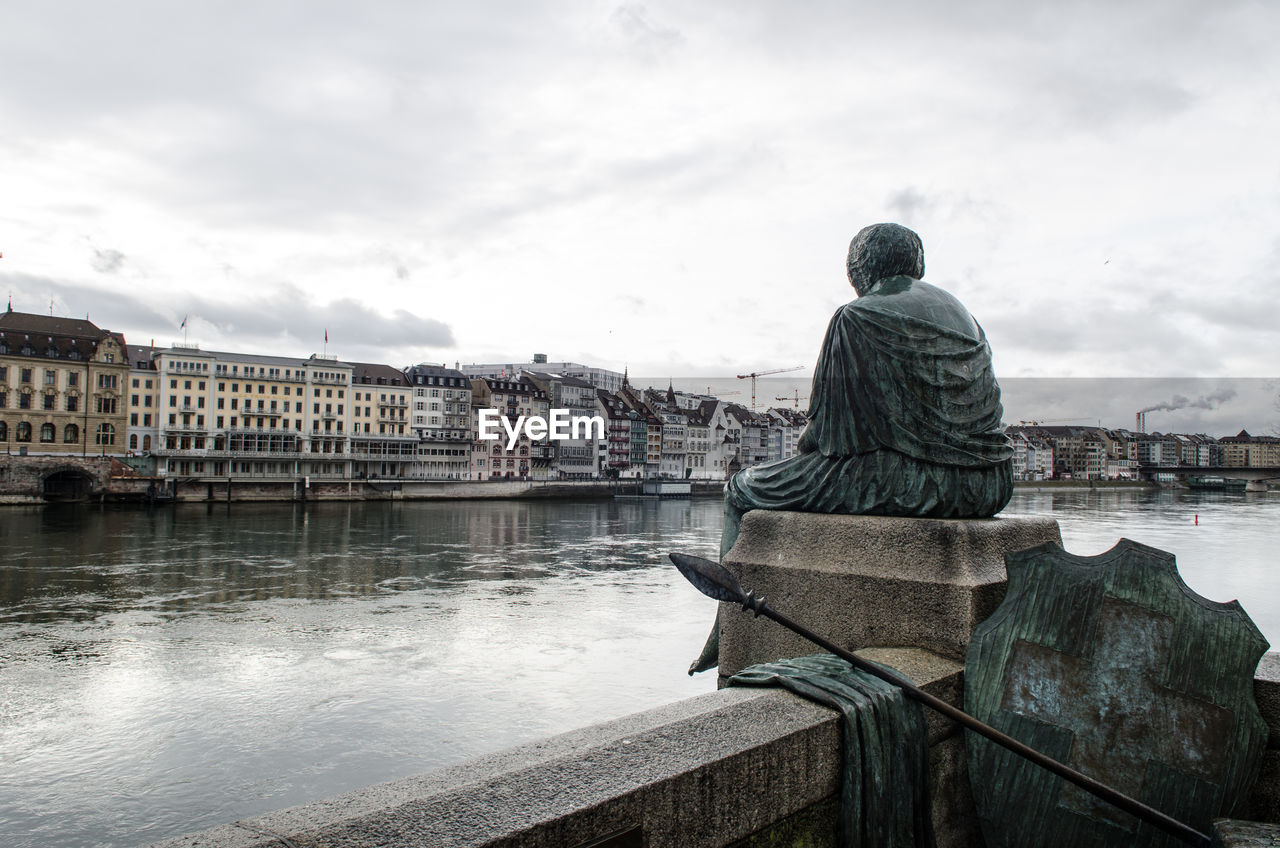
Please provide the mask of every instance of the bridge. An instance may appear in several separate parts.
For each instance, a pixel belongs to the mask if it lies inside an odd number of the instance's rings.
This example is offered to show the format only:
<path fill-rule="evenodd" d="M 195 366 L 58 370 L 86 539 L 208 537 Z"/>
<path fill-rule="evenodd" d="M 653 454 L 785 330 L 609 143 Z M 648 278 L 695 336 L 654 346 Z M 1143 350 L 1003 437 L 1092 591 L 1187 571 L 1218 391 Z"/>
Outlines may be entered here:
<path fill-rule="evenodd" d="M 1280 466 L 1243 467 L 1239 466 L 1197 466 L 1180 465 L 1176 466 L 1139 466 L 1139 476 L 1147 480 L 1157 474 L 1171 474 L 1178 477 L 1202 476 L 1241 480 L 1257 484 L 1280 481 Z"/>
<path fill-rule="evenodd" d="M 141 474 L 113 457 L 80 457 L 72 455 L 0 455 L 0 503 L 37 503 L 55 501 L 77 501 L 105 499 L 128 499 L 145 497 L 150 486 L 162 482 Z"/>

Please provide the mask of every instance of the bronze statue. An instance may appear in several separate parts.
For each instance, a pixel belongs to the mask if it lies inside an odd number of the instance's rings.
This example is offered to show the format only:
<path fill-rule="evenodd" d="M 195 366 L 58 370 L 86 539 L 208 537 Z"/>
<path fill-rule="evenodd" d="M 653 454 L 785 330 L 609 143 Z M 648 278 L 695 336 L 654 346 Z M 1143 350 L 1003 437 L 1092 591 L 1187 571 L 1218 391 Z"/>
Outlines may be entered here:
<path fill-rule="evenodd" d="M 751 509 L 940 518 L 984 518 L 1000 512 L 1012 494 L 1012 448 L 1000 428 L 1002 409 L 984 331 L 955 297 L 923 280 L 924 252 L 918 234 L 897 224 L 878 224 L 862 229 L 850 244 L 847 276 L 860 297 L 837 310 L 828 327 L 813 378 L 808 424 L 795 457 L 742 470 L 726 485 L 722 557 L 736 540 L 742 515 Z M 715 631 L 692 671 L 714 667 L 717 642 Z"/>

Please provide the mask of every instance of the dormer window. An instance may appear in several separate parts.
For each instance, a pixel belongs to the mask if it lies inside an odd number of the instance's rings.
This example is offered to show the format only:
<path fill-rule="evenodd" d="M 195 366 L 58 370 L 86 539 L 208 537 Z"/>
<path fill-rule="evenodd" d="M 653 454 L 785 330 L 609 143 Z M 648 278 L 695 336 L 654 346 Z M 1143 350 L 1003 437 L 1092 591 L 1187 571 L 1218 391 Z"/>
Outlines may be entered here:
<path fill-rule="evenodd" d="M 33 346 L 29 343 L 24 343 L 21 349 L 21 354 L 28 356 L 34 355 L 34 350 Z"/>
<path fill-rule="evenodd" d="M 78 349 L 72 348 L 68 353 L 68 359 L 77 361 L 81 359 L 81 355 Z"/>

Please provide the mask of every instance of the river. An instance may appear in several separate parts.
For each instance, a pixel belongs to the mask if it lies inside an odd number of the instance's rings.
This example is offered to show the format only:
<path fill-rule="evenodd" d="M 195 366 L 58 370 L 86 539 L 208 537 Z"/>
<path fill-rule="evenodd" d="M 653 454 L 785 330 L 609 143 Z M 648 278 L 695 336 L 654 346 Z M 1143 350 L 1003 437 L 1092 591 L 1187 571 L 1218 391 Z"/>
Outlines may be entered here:
<path fill-rule="evenodd" d="M 678 501 L 509 502 L 180 505 L 165 509 L 7 508 L 0 516 L 0 839 L 5 846 L 128 846 L 339 793 L 714 689 L 714 677 L 683 672 L 706 634 L 714 608 L 665 563 L 668 550 L 714 555 L 721 519 L 718 500 Z M 1007 512 L 1054 515 L 1073 553 L 1099 554 L 1122 536 L 1173 551 L 1189 586 L 1216 601 L 1239 597 L 1269 639 L 1280 640 L 1280 577 L 1274 568 L 1280 496 L 1070 490 L 1052 493 L 1018 492 Z"/>

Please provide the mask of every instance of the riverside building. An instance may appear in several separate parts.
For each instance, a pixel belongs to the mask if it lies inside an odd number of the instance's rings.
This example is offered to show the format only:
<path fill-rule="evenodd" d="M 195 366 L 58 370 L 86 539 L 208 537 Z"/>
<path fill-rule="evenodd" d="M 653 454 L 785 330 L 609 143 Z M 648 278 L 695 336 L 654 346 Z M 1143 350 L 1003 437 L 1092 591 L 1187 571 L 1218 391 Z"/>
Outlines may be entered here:
<path fill-rule="evenodd" d="M 152 353 L 159 379 L 159 420 L 156 453 L 159 476 L 182 478 L 218 478 L 242 480 L 321 479 L 351 479 L 350 451 L 352 366 L 329 356 L 314 355 L 307 359 L 200 350 L 197 345 L 179 344 Z"/>
<path fill-rule="evenodd" d="M 460 370 L 434 364 L 422 363 L 407 368 L 405 372 L 412 387 L 412 431 L 418 438 L 418 459 L 411 476 L 417 479 L 442 479 L 463 480 L 471 478 L 470 471 L 474 425 L 472 407 L 472 382 Z"/>
<path fill-rule="evenodd" d="M 350 446 L 353 476 L 362 479 L 404 479 L 411 476 L 418 459 L 417 454 L 418 439 L 412 431 L 410 411 L 413 390 L 406 374 L 390 366 L 372 363 L 352 363 L 352 405 Z"/>
<path fill-rule="evenodd" d="M 129 375 L 125 339 L 120 335 L 100 328 L 87 320 L 15 312 L 11 307 L 0 316 L 0 442 L 7 453 L 91 456 L 122 455 L 126 449 L 127 412 L 122 396 Z"/>

